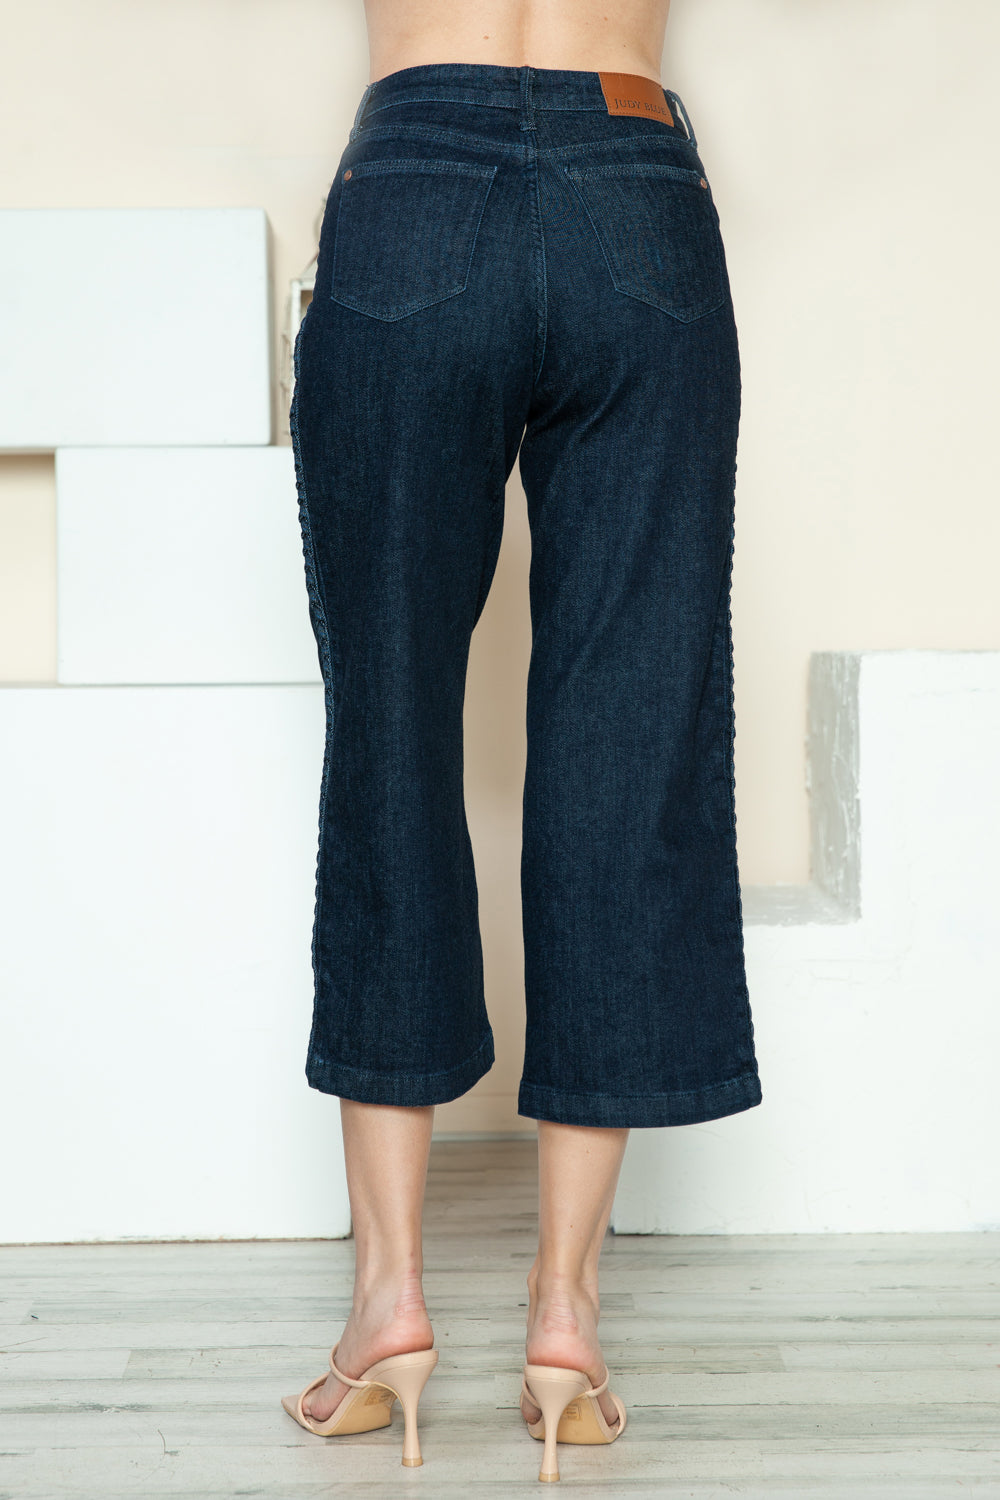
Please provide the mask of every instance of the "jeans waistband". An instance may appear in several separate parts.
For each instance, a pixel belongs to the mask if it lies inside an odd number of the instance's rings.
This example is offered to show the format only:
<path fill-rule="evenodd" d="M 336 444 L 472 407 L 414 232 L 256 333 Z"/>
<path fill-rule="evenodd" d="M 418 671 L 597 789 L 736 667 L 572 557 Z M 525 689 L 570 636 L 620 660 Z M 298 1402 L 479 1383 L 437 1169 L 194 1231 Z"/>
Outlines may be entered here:
<path fill-rule="evenodd" d="M 525 128 L 529 128 L 536 111 L 593 111 L 608 114 L 611 82 L 641 76 L 606 72 L 476 63 L 434 63 L 400 69 L 368 84 L 359 103 L 350 137 L 352 141 L 364 121 L 383 108 L 395 104 L 436 100 L 519 112 Z M 679 116 L 692 146 L 697 149 L 696 135 L 683 103 L 676 91 L 642 78 L 645 88 L 636 92 L 662 91 L 669 111 Z"/>

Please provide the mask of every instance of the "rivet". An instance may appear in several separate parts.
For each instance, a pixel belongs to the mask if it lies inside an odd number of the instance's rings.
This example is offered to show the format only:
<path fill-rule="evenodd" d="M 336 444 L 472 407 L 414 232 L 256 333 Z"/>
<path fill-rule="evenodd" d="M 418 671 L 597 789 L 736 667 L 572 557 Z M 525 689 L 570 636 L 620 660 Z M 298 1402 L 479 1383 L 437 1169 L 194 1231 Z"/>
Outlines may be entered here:
<path fill-rule="evenodd" d="M 700 185 L 703 189 L 708 187 L 707 182 L 703 177 L 700 180 Z"/>
<path fill-rule="evenodd" d="M 347 169 L 343 175 L 343 180 L 345 181 L 350 179 L 352 175 L 351 169 Z"/>

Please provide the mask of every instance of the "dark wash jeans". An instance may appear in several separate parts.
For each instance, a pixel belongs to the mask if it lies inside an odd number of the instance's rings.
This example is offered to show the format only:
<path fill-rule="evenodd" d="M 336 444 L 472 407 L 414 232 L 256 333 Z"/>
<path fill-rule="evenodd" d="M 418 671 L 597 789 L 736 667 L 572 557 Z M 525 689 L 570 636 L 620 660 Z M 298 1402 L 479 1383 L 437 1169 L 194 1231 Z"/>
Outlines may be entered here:
<path fill-rule="evenodd" d="M 734 1114 L 762 1101 L 745 973 L 734 807 L 734 725 L 730 594 L 740 376 L 736 329 L 713 191 L 682 101 L 665 89 L 661 118 L 611 113 L 597 72 L 447 62 L 409 67 L 366 86 L 326 204 L 315 291 L 296 342 L 292 426 L 309 608 L 323 674 L 327 717 L 313 941 L 315 1004 L 305 1075 L 312 1088 L 357 1101 L 419 1107 L 456 1099 L 489 1071 L 495 1057 L 484 993 L 477 885 L 463 795 L 463 707 L 470 640 L 492 582 L 503 526 L 505 482 L 518 458 L 531 531 L 529 668 L 521 878 L 527 1025 L 518 1114 L 582 1126 L 649 1127 L 687 1124 Z"/>

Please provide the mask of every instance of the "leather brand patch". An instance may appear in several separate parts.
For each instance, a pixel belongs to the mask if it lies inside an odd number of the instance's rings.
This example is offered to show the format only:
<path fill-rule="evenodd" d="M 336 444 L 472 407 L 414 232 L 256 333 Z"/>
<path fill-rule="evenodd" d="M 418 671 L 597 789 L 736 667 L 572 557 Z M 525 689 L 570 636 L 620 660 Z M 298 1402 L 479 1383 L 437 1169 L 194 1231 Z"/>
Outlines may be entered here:
<path fill-rule="evenodd" d="M 662 86 L 653 80 L 644 76 L 609 72 L 598 73 L 609 114 L 658 118 L 673 126 L 674 120 Z"/>

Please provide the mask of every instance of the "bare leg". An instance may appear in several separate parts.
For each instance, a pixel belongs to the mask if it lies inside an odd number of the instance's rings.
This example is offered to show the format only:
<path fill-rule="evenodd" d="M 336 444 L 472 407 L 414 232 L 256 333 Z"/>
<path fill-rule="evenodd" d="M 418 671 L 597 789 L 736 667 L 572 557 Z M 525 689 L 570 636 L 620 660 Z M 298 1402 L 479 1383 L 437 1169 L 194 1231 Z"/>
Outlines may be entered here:
<path fill-rule="evenodd" d="M 416 1108 L 372 1105 L 341 1099 L 344 1150 L 355 1245 L 355 1278 L 352 1310 L 339 1343 L 337 1363 L 343 1373 L 357 1380 L 374 1361 L 395 1354 L 433 1348 L 433 1334 L 422 1291 L 422 1214 L 434 1113 L 434 1107 Z M 312 1393 L 305 1406 L 306 1414 L 324 1422 L 350 1388 L 330 1374 L 325 1384 Z"/>
<path fill-rule="evenodd" d="M 599 1317 L 598 1264 L 629 1133 L 628 1129 L 581 1127 L 539 1121 L 539 1250 L 527 1278 L 529 1294 L 526 1352 L 527 1362 L 584 1370 L 595 1385 L 603 1380 L 606 1370 L 597 1331 Z M 613 1427 L 619 1416 L 607 1389 L 597 1399 L 607 1422 Z M 522 1410 L 529 1421 L 538 1421 L 540 1410 L 522 1397 Z"/>

